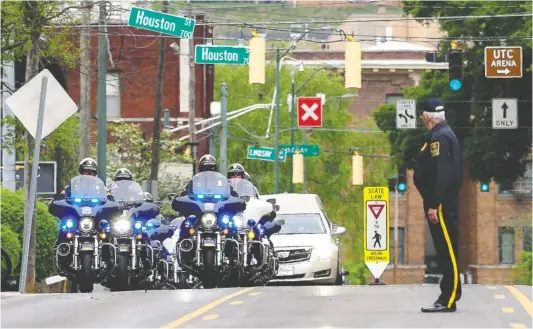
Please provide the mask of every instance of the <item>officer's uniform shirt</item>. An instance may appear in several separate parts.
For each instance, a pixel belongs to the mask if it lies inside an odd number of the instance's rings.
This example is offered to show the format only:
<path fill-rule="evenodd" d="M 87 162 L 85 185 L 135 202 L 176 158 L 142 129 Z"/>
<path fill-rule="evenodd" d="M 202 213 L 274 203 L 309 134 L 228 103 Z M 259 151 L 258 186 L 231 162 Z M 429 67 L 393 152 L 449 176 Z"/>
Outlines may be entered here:
<path fill-rule="evenodd" d="M 414 183 L 424 200 L 425 207 L 435 209 L 449 197 L 457 195 L 462 183 L 462 168 L 459 144 L 456 136 L 447 123 L 443 121 L 434 126 L 430 131 L 427 139 L 425 143 L 422 147 L 416 161 L 414 169 Z"/>

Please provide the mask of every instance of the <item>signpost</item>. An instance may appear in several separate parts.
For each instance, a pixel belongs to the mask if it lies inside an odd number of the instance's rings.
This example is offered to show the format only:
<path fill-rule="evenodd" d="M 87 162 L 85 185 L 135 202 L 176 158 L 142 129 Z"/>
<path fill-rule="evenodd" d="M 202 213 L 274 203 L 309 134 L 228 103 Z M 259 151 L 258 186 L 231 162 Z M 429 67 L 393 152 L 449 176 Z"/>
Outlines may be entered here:
<path fill-rule="evenodd" d="M 38 166 L 37 183 L 37 194 L 46 195 L 52 195 L 57 193 L 57 165 L 56 161 L 40 161 Z M 24 162 L 16 162 L 15 181 L 17 190 L 23 188 L 24 172 Z"/>
<path fill-rule="evenodd" d="M 287 144 L 282 144 L 279 148 L 285 151 L 287 156 L 292 156 L 295 152 L 297 148 L 301 154 L 305 157 L 312 157 L 319 156 L 319 145 L 311 144 L 308 145 L 302 144 L 291 145 Z"/>
<path fill-rule="evenodd" d="M 396 110 L 397 110 L 396 121 L 396 129 L 416 129 L 416 100 L 410 99 L 402 99 L 397 101 L 397 105 Z"/>
<path fill-rule="evenodd" d="M 323 116 L 322 113 L 322 99 L 319 97 L 298 97 L 297 101 L 298 109 L 298 127 L 312 128 L 313 127 L 322 127 Z"/>
<path fill-rule="evenodd" d="M 518 129 L 517 99 L 510 99 L 496 98 L 492 100 L 492 125 L 493 129 Z"/>
<path fill-rule="evenodd" d="M 195 50 L 195 64 L 220 64 L 243 65 L 249 65 L 249 48 L 244 46 L 234 46 L 212 45 L 196 45 Z"/>
<path fill-rule="evenodd" d="M 259 147 L 249 146 L 248 149 L 247 155 L 247 159 L 252 159 L 268 161 L 275 161 L 275 150 L 274 148 L 266 147 Z M 286 160 L 286 154 L 285 150 L 280 149 L 279 158 L 279 160 L 285 162 Z"/>
<path fill-rule="evenodd" d="M 192 39 L 196 21 L 195 19 L 180 16 L 172 15 L 143 8 L 131 7 L 128 23 L 129 26 L 174 36 L 184 39 Z"/>
<path fill-rule="evenodd" d="M 523 76 L 522 59 L 522 46 L 507 46 L 493 47 L 487 46 L 484 51 L 485 57 L 485 76 L 488 78 L 520 78 Z"/>
<path fill-rule="evenodd" d="M 389 238 L 389 230 L 390 228 L 388 202 L 389 203 L 389 187 L 364 187 L 364 205 L 365 209 L 364 216 L 364 255 L 365 263 L 375 278 L 377 283 L 390 261 Z"/>

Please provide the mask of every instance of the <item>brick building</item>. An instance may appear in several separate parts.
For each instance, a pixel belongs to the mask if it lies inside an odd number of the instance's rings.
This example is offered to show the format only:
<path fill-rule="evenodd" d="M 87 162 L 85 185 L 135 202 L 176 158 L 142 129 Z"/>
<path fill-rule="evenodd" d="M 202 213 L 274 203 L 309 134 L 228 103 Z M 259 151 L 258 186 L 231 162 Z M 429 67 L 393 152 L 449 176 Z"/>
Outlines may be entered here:
<path fill-rule="evenodd" d="M 129 122 L 141 124 L 146 137 L 150 138 L 152 134 L 159 46 L 159 38 L 157 33 L 117 24 L 107 26 L 107 34 L 109 42 L 109 47 L 106 83 L 108 122 Z M 162 101 L 162 111 L 169 108 L 171 126 L 188 125 L 188 102 L 184 103 L 180 96 L 188 96 L 188 90 L 180 90 L 180 79 L 187 79 L 182 85 L 188 86 L 188 71 L 181 74 L 180 67 L 184 67 L 180 60 L 186 56 L 176 54 L 174 49 L 169 46 L 173 43 L 180 44 L 180 39 L 168 36 L 164 36 L 167 45 L 164 64 L 164 77 Z M 213 100 L 214 76 L 213 65 L 195 65 L 195 116 L 197 121 L 201 119 L 210 117 L 210 105 Z M 90 44 L 91 56 L 90 72 L 91 76 L 91 112 L 96 114 L 98 40 L 98 28 L 94 26 L 91 30 Z M 80 70 L 79 66 L 67 72 L 68 91 L 75 102 L 79 104 L 80 94 L 79 86 L 80 82 Z M 212 37 L 213 30 L 210 26 L 198 24 L 194 32 L 194 45 L 204 43 L 205 39 Z M 208 144 L 207 139 L 203 139 L 200 143 L 198 151 L 199 156 L 207 152 Z M 198 14 L 196 18 L 198 23 L 203 21 L 203 16 Z M 187 130 L 181 130 L 175 137 L 183 136 Z M 79 35 L 73 35 L 73 40 L 79 41 Z M 96 127 L 96 115 L 92 124 Z M 96 128 L 93 131 L 95 138 Z M 188 49 L 180 49 L 181 52 Z"/>
<path fill-rule="evenodd" d="M 517 186 L 511 183 L 497 184 L 491 182 L 489 192 L 481 192 L 479 182 L 473 182 L 469 179 L 466 169 L 461 194 L 459 249 L 458 254 L 459 269 L 463 277 L 470 277 L 473 283 L 506 283 L 510 281 L 511 269 L 522 250 L 531 250 L 531 184 L 532 174 L 531 164 L 523 180 L 521 202 L 517 196 Z M 362 86 L 349 111 L 357 116 L 369 116 L 379 106 L 384 103 L 396 104 L 396 100 L 403 98 L 402 88 L 419 84 L 422 73 L 427 70 L 448 70 L 448 63 L 431 63 L 426 61 L 425 54 L 433 49 L 403 42 L 388 41 L 362 48 Z M 399 219 L 398 224 L 399 236 L 398 251 L 399 255 L 397 277 L 398 283 L 421 283 L 438 274 L 435 251 L 422 208 L 422 200 L 412 181 L 412 172 L 408 171 L 408 191 L 399 197 Z M 343 68 L 344 64 L 344 51 L 295 51 L 293 57 L 302 61 L 305 66 L 327 66 Z M 394 193 L 390 197 L 391 235 L 391 261 L 382 278 L 385 283 L 393 283 L 393 262 L 394 256 L 393 223 L 395 204 Z"/>

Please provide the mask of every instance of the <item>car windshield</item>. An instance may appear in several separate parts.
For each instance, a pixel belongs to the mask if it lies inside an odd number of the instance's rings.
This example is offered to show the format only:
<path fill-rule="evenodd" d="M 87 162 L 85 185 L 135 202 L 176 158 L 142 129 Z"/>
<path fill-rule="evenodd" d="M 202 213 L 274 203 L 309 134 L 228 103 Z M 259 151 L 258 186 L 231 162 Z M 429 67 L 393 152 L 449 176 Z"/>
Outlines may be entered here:
<path fill-rule="evenodd" d="M 256 198 L 256 189 L 254 185 L 249 181 L 241 178 L 233 178 L 229 180 L 230 184 L 233 188 L 241 197 L 244 196 L 248 196 L 252 198 Z"/>
<path fill-rule="evenodd" d="M 196 174 L 193 178 L 190 186 L 189 195 L 191 194 L 195 196 L 203 195 L 206 196 L 213 196 L 216 198 L 220 197 L 225 199 L 230 196 L 230 185 L 227 178 L 223 175 L 217 172 L 203 172 Z"/>
<path fill-rule="evenodd" d="M 327 232 L 322 219 L 319 214 L 279 214 L 276 216 L 276 220 L 284 220 L 284 224 L 282 225 L 281 230 L 278 234 L 284 235 L 291 234 L 326 234 Z"/>
<path fill-rule="evenodd" d="M 130 181 L 124 180 L 126 181 L 121 181 L 113 182 L 109 187 L 110 192 L 114 198 L 116 202 L 125 201 L 131 203 L 142 203 L 144 200 L 144 196 L 143 191 L 140 185 L 136 182 Z"/>
<path fill-rule="evenodd" d="M 103 182 L 97 177 L 86 175 L 80 175 L 72 178 L 70 182 L 71 198 L 75 200 L 78 199 L 99 199 L 99 201 L 107 200 L 107 194 L 105 186 Z"/>

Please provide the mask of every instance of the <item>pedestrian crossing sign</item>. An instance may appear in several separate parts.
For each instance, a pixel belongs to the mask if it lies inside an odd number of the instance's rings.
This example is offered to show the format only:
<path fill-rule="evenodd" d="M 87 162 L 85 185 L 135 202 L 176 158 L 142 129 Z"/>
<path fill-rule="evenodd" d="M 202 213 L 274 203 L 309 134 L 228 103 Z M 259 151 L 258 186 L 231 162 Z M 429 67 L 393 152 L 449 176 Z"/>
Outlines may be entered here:
<path fill-rule="evenodd" d="M 364 192 L 364 206 L 365 210 L 364 215 L 364 253 L 365 263 L 376 279 L 380 277 L 386 268 L 390 261 L 390 255 L 389 230 L 390 228 L 388 204 L 389 200 L 389 191 L 388 187 L 365 187 Z"/>

